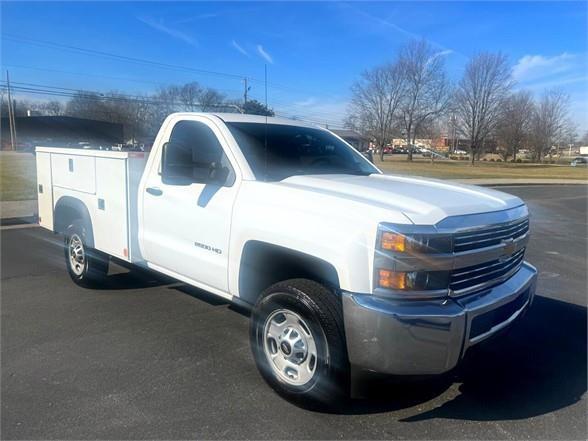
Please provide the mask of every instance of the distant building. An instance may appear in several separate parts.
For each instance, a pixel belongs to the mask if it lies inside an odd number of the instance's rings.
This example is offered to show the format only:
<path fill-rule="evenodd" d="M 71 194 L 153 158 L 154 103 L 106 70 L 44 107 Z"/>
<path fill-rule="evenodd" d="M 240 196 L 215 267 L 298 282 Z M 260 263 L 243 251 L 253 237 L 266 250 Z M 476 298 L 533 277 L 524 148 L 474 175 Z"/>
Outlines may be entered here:
<path fill-rule="evenodd" d="M 343 139 L 350 144 L 360 152 L 368 150 L 370 139 L 360 134 L 355 131 L 346 129 L 339 130 L 329 129 L 332 132 Z"/>
<path fill-rule="evenodd" d="M 469 140 L 462 138 L 454 138 L 446 135 L 442 135 L 433 142 L 433 147 L 437 150 L 442 151 L 453 152 L 454 150 L 469 151 L 470 144 Z"/>
<path fill-rule="evenodd" d="M 77 146 L 81 143 L 92 146 L 109 146 L 123 142 L 123 124 L 65 116 L 24 116 L 15 118 L 17 150 L 30 150 L 39 145 L 48 146 Z M 2 117 L 0 122 L 1 142 L 2 150 L 11 149 L 11 142 L 8 117 Z"/>
<path fill-rule="evenodd" d="M 432 140 L 428 138 L 419 138 L 415 139 L 415 147 L 431 148 L 432 142 Z M 396 147 L 406 147 L 407 143 L 405 138 L 394 138 L 392 142 L 393 146 Z"/>

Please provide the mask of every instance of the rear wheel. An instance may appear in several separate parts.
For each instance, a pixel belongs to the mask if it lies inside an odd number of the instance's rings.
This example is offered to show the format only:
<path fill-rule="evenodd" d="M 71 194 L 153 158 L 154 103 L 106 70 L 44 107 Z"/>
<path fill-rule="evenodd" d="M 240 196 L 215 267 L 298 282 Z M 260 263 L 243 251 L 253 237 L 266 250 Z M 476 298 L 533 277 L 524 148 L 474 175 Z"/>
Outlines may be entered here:
<path fill-rule="evenodd" d="M 65 260 L 69 275 L 76 284 L 86 287 L 93 287 L 103 282 L 108 270 L 108 256 L 88 246 L 88 232 L 82 220 L 74 220 L 65 231 L 64 250 Z"/>
<path fill-rule="evenodd" d="M 344 335 L 342 313 L 340 301 L 333 292 L 317 282 L 303 279 L 292 279 L 272 286 L 262 294 L 253 311 L 251 323 L 251 345 L 257 366 L 265 380 L 278 392 L 287 398 L 321 404 L 332 404 L 348 394 L 349 378 L 349 370 Z"/>

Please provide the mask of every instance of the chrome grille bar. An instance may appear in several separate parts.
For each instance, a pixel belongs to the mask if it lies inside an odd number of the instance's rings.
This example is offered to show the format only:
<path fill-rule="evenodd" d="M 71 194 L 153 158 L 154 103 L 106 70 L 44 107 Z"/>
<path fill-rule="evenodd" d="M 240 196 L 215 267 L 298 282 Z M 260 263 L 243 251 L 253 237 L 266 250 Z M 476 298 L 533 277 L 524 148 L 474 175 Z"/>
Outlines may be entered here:
<path fill-rule="evenodd" d="M 461 233 L 457 233 L 454 238 L 454 252 L 458 252 L 472 250 L 486 247 L 498 244 L 505 239 L 515 239 L 527 233 L 529 228 L 529 220 L 526 218 L 521 221 L 514 223 L 484 228 L 474 231 L 469 231 Z"/>
<path fill-rule="evenodd" d="M 503 261 L 498 260 L 460 269 L 453 272 L 450 281 L 450 289 L 458 295 L 464 294 L 472 291 L 476 289 L 481 289 L 487 285 L 500 282 L 505 279 L 505 276 L 509 276 L 515 273 L 519 269 L 523 262 L 524 254 L 525 250 L 523 249 Z"/>

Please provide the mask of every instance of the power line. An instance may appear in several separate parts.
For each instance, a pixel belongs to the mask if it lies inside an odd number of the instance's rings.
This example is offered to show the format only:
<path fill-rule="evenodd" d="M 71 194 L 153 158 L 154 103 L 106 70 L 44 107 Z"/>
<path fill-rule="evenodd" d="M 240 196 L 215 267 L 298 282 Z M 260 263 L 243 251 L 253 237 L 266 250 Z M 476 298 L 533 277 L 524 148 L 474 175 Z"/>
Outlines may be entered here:
<path fill-rule="evenodd" d="M 264 80 L 247 75 L 202 69 L 151 60 L 128 56 L 65 44 L 31 38 L 3 32 L 1 36 L 10 41 L 37 46 L 63 50 L 75 53 L 88 54 L 92 55 L 134 64 L 145 65 L 171 70 L 197 73 L 203 75 L 210 75 L 241 80 L 245 78 L 252 82 L 256 82 L 260 84 L 264 84 Z M 291 86 L 273 82 L 268 82 L 268 87 L 307 94 L 308 92 L 300 89 L 292 88 Z"/>
<path fill-rule="evenodd" d="M 79 97 L 89 101 L 137 102 L 144 104 L 149 104 L 154 105 L 161 104 L 177 106 L 183 106 L 187 104 L 175 101 L 160 100 L 148 97 L 137 96 L 121 94 L 105 94 L 101 92 L 86 90 L 79 90 L 75 91 L 74 89 L 57 90 L 39 87 L 15 86 L 10 85 L 11 90 L 27 93 L 51 96 L 67 97 L 72 98 Z M 232 104 L 227 103 L 223 104 L 206 104 L 206 106 L 224 109 L 232 107 Z M 196 102 L 189 104 L 197 107 L 202 107 L 203 103 Z M 8 85 L 4 83 L 0 85 L 0 89 L 6 89 Z"/>
<path fill-rule="evenodd" d="M 71 98 L 82 95 L 86 99 L 117 101 L 137 101 L 150 104 L 168 104 L 182 106 L 182 103 L 159 100 L 146 96 L 125 94 L 116 92 L 108 94 L 101 91 L 68 88 L 64 87 L 24 82 L 12 82 L 12 89 L 24 93 Z M 341 121 L 331 117 L 337 113 L 321 114 L 304 108 L 298 109 L 294 106 L 284 106 L 278 105 L 277 109 L 281 110 L 282 115 L 323 125 L 328 124 L 332 126 L 342 126 Z M 227 108 L 227 105 L 219 105 L 218 108 Z M 195 106 L 199 105 L 194 103 Z"/>
<path fill-rule="evenodd" d="M 7 33 L 1 33 L 5 39 L 17 42 L 45 47 L 49 47 L 68 50 L 68 51 L 86 54 L 90 54 L 131 63 L 156 66 L 162 68 L 177 70 L 189 71 L 202 74 L 219 76 L 241 80 L 244 76 L 236 74 L 214 71 L 183 66 L 132 57 L 101 51 L 69 45 L 19 36 Z"/>
<path fill-rule="evenodd" d="M 340 120 L 347 116 L 346 112 L 330 111 L 327 113 L 318 112 L 306 106 L 290 102 L 283 99 L 275 99 L 275 94 L 273 94 L 272 101 L 272 105 L 276 106 L 283 110 L 286 110 L 292 114 L 303 114 L 307 116 L 314 117 L 329 124 L 335 125 L 340 124 Z M 4 66 L 19 68 L 68 74 L 86 77 L 90 76 L 99 78 L 103 78 L 119 80 L 138 83 L 142 83 L 163 86 L 163 84 L 159 82 L 145 80 L 134 78 L 113 76 L 91 73 L 74 72 L 65 70 L 46 68 L 35 66 L 29 66 L 13 64 L 7 64 Z M 242 92 L 236 89 L 216 88 L 216 90 L 237 95 Z M 247 99 L 250 100 L 250 94 L 251 86 L 246 85 Z M 336 119 L 323 117 L 323 115 L 334 116 L 340 118 Z M 45 86 L 47 88 L 58 88 L 55 86 Z M 77 91 L 81 89 L 69 89 Z M 19 83 L 22 84 L 33 84 L 31 83 Z"/>
<path fill-rule="evenodd" d="M 149 84 L 159 86 L 165 86 L 164 82 L 151 81 L 137 78 L 123 77 L 113 76 L 101 74 L 76 72 L 71 71 L 33 66 L 29 66 L 14 64 L 4 64 L 4 66 L 20 69 L 28 69 L 49 72 L 61 73 L 69 75 L 73 75 L 85 77 L 92 77 L 110 79 L 125 81 L 129 82 Z M 215 87 L 216 90 L 234 93 L 241 93 L 241 91 L 236 89 L 217 88 Z"/>
<path fill-rule="evenodd" d="M 23 93 L 47 96 L 54 96 L 71 98 L 80 97 L 86 100 L 98 102 L 106 101 L 119 102 L 135 102 L 150 105 L 168 105 L 181 107 L 186 105 L 184 102 L 161 100 L 155 98 L 135 95 L 119 94 L 106 94 L 102 92 L 90 90 L 81 90 L 52 86 L 42 85 L 33 83 L 11 82 L 10 87 L 12 91 L 18 91 Z M 323 118 L 311 118 L 295 116 L 294 119 L 319 125 L 325 125 L 325 123 L 332 127 L 337 127 L 342 128 L 343 126 L 340 122 Z M 225 109 L 232 108 L 233 104 L 207 104 L 208 107 L 219 109 Z M 292 118 L 294 116 L 278 110 L 274 113 L 279 116 Z M 0 89 L 7 89 L 7 82 L 0 82 Z M 190 104 L 196 107 L 202 107 L 201 103 L 196 102 Z"/>

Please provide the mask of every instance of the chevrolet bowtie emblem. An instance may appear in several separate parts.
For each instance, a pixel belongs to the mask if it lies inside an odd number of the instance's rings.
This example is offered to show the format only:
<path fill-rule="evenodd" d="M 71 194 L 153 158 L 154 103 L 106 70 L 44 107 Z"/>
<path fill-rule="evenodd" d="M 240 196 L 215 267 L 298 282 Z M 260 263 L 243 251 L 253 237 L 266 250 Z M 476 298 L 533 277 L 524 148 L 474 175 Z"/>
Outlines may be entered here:
<path fill-rule="evenodd" d="M 511 238 L 507 238 L 509 239 L 503 239 L 501 243 L 503 244 L 503 257 L 509 257 L 514 254 L 514 253 L 516 249 L 516 245 L 513 239 Z"/>

